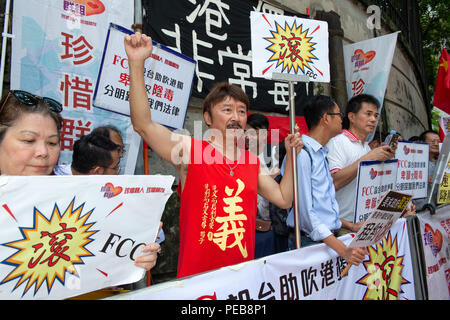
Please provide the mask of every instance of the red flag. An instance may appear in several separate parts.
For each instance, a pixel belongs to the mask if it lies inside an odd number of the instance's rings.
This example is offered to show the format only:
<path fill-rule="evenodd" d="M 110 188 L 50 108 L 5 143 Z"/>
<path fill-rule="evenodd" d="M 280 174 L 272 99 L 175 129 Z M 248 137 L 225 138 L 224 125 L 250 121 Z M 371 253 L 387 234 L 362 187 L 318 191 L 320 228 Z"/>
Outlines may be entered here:
<path fill-rule="evenodd" d="M 276 145 L 286 138 L 286 137 L 290 132 L 290 120 L 289 116 L 272 116 L 264 115 L 269 121 L 269 125 L 267 139 L 267 143 L 272 145 Z M 309 131 L 306 124 L 305 120 L 303 116 L 296 116 L 295 121 L 299 128 L 299 134 L 308 134 Z M 278 132 L 272 132 L 272 130 L 278 130 Z M 248 113 L 249 116 L 253 113 Z"/>
<path fill-rule="evenodd" d="M 442 48 L 436 82 L 434 96 L 433 101 L 433 105 L 438 108 L 445 112 L 450 114 L 450 82 L 449 59 L 449 55 L 445 48 Z"/>
<path fill-rule="evenodd" d="M 267 142 L 273 145 L 275 145 L 284 140 L 286 136 L 290 133 L 290 118 L 287 116 L 266 116 L 269 121 L 269 132 Z M 299 126 L 299 130 L 300 134 L 308 134 L 308 129 L 304 117 L 298 116 L 295 119 L 296 124 Z M 273 134 L 270 130 L 279 130 L 277 134 Z"/>

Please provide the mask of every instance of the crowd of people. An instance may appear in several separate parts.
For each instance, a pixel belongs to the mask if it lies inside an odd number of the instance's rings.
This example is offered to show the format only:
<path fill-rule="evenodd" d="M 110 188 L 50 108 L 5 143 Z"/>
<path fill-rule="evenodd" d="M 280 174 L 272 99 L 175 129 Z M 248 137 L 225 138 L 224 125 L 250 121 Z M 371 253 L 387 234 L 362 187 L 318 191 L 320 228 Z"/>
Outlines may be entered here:
<path fill-rule="evenodd" d="M 181 200 L 179 229 L 180 241 L 177 278 L 184 277 L 295 248 L 293 200 L 298 201 L 302 247 L 323 242 L 352 265 L 360 265 L 368 251 L 362 248 L 348 248 L 339 238 L 342 234 L 359 231 L 363 223 L 352 223 L 355 209 L 355 185 L 359 162 L 367 160 L 385 161 L 394 157 L 396 148 L 383 143 L 384 134 L 376 133 L 370 145 L 366 138 L 377 128 L 379 101 L 370 95 L 360 94 L 349 100 L 344 113 L 332 98 L 321 95 L 312 97 L 304 107 L 304 117 L 309 130 L 308 134 L 290 133 L 278 146 L 267 144 L 268 119 L 262 114 L 248 114 L 251 102 L 239 86 L 223 82 L 212 88 L 203 103 L 203 118 L 211 133 L 206 141 L 173 132 L 152 120 L 144 79 L 144 61 L 152 54 L 152 39 L 141 33 L 125 36 L 124 46 L 128 57 L 130 80 L 130 112 L 133 128 L 160 157 L 174 166 L 180 179 L 178 191 Z M 119 130 L 112 126 L 98 127 L 74 143 L 72 163 L 67 165 L 57 165 L 60 149 L 61 114 L 62 106 L 58 101 L 19 90 L 12 90 L 0 101 L 0 175 L 64 175 L 119 174 L 119 164 L 124 152 L 124 144 Z M 149 243 L 134 263 L 149 271 L 156 263 L 159 244 Z M 430 177 L 439 152 L 439 137 L 434 131 L 425 131 L 417 140 L 430 143 Z M 297 157 L 298 194 L 294 195 L 292 157 Z M 416 210 L 413 203 L 406 211 L 405 216 L 414 215 Z M 242 138 L 246 142 L 241 149 Z"/>
<path fill-rule="evenodd" d="M 19 90 L 12 90 L 0 100 L 0 175 L 32 176 L 37 175 L 55 175 L 60 149 L 60 136 L 63 120 L 60 114 L 62 107 L 61 103 L 51 98 L 37 96 L 28 92 Z M 98 128 L 82 138 L 75 143 L 73 165 L 65 169 L 60 168 L 56 170 L 59 174 L 118 174 L 117 163 L 123 153 L 123 143 L 119 138 L 115 144 L 104 132 L 110 128 Z M 158 243 L 150 243 L 142 248 L 143 255 L 136 258 L 135 264 L 149 271 L 156 264 L 157 253 L 160 248 Z M 115 163 L 115 167 L 111 167 Z"/>

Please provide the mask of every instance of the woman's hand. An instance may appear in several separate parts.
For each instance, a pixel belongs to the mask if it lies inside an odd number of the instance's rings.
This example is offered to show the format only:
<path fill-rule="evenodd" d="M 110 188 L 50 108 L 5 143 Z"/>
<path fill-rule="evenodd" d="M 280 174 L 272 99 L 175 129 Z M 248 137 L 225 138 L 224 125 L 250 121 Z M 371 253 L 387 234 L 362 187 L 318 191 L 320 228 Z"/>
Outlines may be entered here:
<path fill-rule="evenodd" d="M 157 243 L 151 243 L 141 248 L 141 252 L 145 254 L 141 256 L 140 256 L 135 259 L 135 265 L 139 267 L 143 268 L 148 271 L 149 270 L 153 268 L 156 264 L 157 260 L 157 256 L 161 249 L 159 244 Z"/>

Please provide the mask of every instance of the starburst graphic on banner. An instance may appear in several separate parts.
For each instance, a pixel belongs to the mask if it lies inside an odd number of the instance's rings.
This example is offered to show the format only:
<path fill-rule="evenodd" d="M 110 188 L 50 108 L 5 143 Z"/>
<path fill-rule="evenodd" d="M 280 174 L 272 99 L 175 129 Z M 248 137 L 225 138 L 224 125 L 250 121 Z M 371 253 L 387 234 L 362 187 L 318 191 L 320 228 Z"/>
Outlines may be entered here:
<path fill-rule="evenodd" d="M 318 59 L 313 53 L 315 43 L 311 41 L 312 37 L 308 35 L 309 29 L 303 30 L 303 24 L 297 27 L 296 21 L 294 21 L 291 28 L 286 22 L 284 30 L 277 22 L 276 25 L 276 31 L 271 31 L 272 37 L 263 38 L 273 44 L 265 48 L 273 53 L 268 62 L 276 61 L 276 67 L 282 65 L 282 72 L 286 70 L 290 73 L 292 68 L 297 75 L 299 68 L 305 74 L 305 67 L 312 71 L 310 63 L 312 64 L 314 59 Z M 312 32 L 313 34 L 317 29 Z"/>
<path fill-rule="evenodd" d="M 33 228 L 19 227 L 23 238 L 18 240 L 3 244 L 4 246 L 19 250 L 1 263 L 16 267 L 0 282 L 0 285 L 18 279 L 13 291 L 25 283 L 23 295 L 27 293 L 30 288 L 35 285 L 34 294 L 36 294 L 45 280 L 49 294 L 56 279 L 64 286 L 66 271 L 78 277 L 79 276 L 74 266 L 78 264 L 84 264 L 82 258 L 94 256 L 86 247 L 89 243 L 93 241 L 90 237 L 97 232 L 88 230 L 96 223 L 86 223 L 94 209 L 82 215 L 84 204 L 74 209 L 75 197 L 68 206 L 62 215 L 56 204 L 49 220 L 35 207 L 33 211 Z"/>
<path fill-rule="evenodd" d="M 383 238 L 382 242 L 377 244 L 376 248 L 368 247 L 370 260 L 363 263 L 365 268 L 368 273 L 356 282 L 359 284 L 368 286 L 367 287 L 363 300 L 384 300 L 399 299 L 399 294 L 401 291 L 401 285 L 409 283 L 402 275 L 404 256 L 398 256 L 397 235 L 392 242 L 392 239 L 390 231 L 387 236 Z"/>

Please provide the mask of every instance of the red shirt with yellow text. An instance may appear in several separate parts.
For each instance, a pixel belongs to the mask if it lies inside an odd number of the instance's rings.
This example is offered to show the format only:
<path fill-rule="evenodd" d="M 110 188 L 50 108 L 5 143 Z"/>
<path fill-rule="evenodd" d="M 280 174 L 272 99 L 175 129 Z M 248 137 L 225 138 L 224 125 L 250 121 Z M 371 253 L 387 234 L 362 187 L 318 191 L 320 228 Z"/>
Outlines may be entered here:
<path fill-rule="evenodd" d="M 179 278 L 254 259 L 255 223 L 257 208 L 257 190 L 259 166 L 259 160 L 255 155 L 242 149 L 239 161 L 232 162 L 225 158 L 222 154 L 206 141 L 196 140 L 192 138 L 190 162 L 184 188 L 181 194 L 180 223 L 180 246 L 177 277 Z M 229 174 L 233 167 L 233 175 Z"/>

